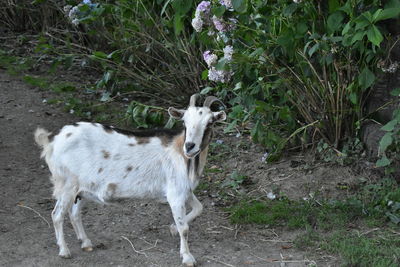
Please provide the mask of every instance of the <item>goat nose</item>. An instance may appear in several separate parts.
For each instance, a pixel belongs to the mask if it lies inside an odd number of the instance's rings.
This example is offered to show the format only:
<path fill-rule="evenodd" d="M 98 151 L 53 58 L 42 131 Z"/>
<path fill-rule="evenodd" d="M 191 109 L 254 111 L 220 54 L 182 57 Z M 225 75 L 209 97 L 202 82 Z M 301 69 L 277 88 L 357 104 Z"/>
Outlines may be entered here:
<path fill-rule="evenodd" d="M 195 146 L 195 144 L 191 142 L 187 142 L 186 144 L 185 142 L 185 147 L 187 152 L 188 152 L 194 148 Z"/>

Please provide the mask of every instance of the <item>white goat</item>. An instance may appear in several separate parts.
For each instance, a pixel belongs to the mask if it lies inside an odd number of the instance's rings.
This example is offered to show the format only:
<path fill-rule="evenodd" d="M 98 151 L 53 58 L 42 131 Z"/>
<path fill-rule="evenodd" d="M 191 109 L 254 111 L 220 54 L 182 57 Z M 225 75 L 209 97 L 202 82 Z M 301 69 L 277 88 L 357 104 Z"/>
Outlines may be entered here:
<path fill-rule="evenodd" d="M 212 103 L 219 100 L 214 97 L 207 97 L 202 107 L 195 107 L 197 95 L 193 95 L 190 100 L 190 104 L 187 110 L 180 110 L 170 107 L 168 111 L 171 117 L 183 120 L 186 129 L 179 131 L 161 129 L 150 131 L 137 131 L 131 132 L 95 123 L 80 122 L 72 125 L 64 126 L 58 134 L 52 138 L 50 133 L 44 129 L 38 128 L 35 133 L 35 141 L 44 149 L 40 157 L 45 158 L 52 175 L 51 179 L 54 185 L 53 195 L 57 201 L 52 216 L 60 257 L 70 258 L 70 252 L 64 239 L 63 228 L 64 215 L 68 212 L 71 222 L 84 251 L 92 251 L 93 247 L 83 228 L 81 216 L 81 205 L 86 198 L 102 203 L 107 203 L 120 198 L 143 198 L 156 200 L 169 203 L 175 223 L 170 228 L 172 234 L 180 233 L 180 252 L 184 265 L 193 266 L 196 262 L 189 250 L 187 240 L 188 224 L 202 212 L 202 205 L 193 193 L 205 165 L 208 149 L 212 136 L 212 126 L 217 121 L 226 120 L 226 114 L 222 111 L 213 113 L 210 109 Z M 190 213 L 186 214 L 186 201 L 192 208 Z"/>

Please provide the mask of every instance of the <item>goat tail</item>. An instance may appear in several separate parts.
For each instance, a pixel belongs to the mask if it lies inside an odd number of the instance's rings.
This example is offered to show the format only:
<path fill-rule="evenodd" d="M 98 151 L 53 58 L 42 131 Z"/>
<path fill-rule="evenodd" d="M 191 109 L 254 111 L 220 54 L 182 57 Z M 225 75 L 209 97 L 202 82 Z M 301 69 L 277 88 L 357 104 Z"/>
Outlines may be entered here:
<path fill-rule="evenodd" d="M 49 132 L 46 130 L 42 128 L 37 128 L 34 134 L 34 137 L 35 141 L 39 146 L 43 148 L 43 151 L 41 155 L 42 158 L 46 156 L 47 154 L 51 154 L 48 152 L 51 152 L 50 141 L 49 137 L 51 134 L 51 132 Z"/>

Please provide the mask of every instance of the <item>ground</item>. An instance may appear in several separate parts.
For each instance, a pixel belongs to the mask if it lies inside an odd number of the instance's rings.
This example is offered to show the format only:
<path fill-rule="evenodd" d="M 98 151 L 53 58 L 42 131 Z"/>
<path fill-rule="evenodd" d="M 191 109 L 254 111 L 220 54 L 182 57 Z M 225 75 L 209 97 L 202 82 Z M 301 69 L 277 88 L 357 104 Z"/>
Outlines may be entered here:
<path fill-rule="evenodd" d="M 48 169 L 44 161 L 39 158 L 40 150 L 33 142 L 33 132 L 39 125 L 54 132 L 66 124 L 78 121 L 77 117 L 43 101 L 52 97 L 54 93 L 29 86 L 17 78 L 0 69 L 0 203 L 0 266 L 179 266 L 181 262 L 179 255 L 179 238 L 170 236 L 169 225 L 173 221 L 168 205 L 132 200 L 116 205 L 106 206 L 90 203 L 85 207 L 83 218 L 86 230 L 95 247 L 93 252 L 82 252 L 67 217 L 65 225 L 66 240 L 72 253 L 72 259 L 59 259 L 51 218 L 54 203 Z M 326 165 L 309 165 L 306 156 L 295 156 L 274 164 L 262 162 L 264 150 L 250 142 L 247 137 L 227 136 L 219 129 L 216 138 L 220 144 L 214 144 L 214 150 L 221 149 L 220 153 L 212 153 L 208 163 L 208 167 L 197 194 L 204 207 L 204 213 L 190 225 L 189 242 L 192 253 L 200 266 L 336 266 L 340 261 L 337 257 L 317 251 L 306 251 L 294 247 L 292 243 L 298 232 L 275 226 L 234 225 L 230 223 L 228 213 L 224 207 L 226 199 L 221 196 L 225 187 L 228 195 L 236 193 L 245 194 L 250 197 L 265 196 L 271 192 L 299 199 L 312 197 L 314 191 L 329 197 L 345 196 L 346 190 L 337 190 L 338 185 L 350 186 L 363 176 L 345 167 Z M 247 185 L 236 190 L 236 185 L 242 183 Z M 237 171 L 236 179 L 232 174 L 233 170 Z M 243 175 L 244 179 L 237 179 L 237 175 Z"/>

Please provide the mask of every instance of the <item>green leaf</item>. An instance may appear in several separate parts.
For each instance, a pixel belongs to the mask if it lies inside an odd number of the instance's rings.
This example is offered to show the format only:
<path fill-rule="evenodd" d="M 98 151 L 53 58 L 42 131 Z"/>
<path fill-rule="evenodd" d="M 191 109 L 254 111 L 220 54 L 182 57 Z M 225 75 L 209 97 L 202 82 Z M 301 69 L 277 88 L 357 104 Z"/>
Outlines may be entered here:
<path fill-rule="evenodd" d="M 393 136 L 392 138 L 393 133 L 391 132 L 387 132 L 382 138 L 379 143 L 379 148 L 381 153 L 385 152 L 388 147 L 393 143 Z"/>
<path fill-rule="evenodd" d="M 226 70 L 228 67 L 228 63 L 227 65 L 228 61 L 224 58 L 223 58 L 218 61 L 218 62 L 215 66 L 216 70 Z"/>
<path fill-rule="evenodd" d="M 387 1 L 384 2 L 386 2 L 384 6 L 385 9 L 391 8 L 395 8 L 400 6 L 400 1 L 398 0 L 391 0 Z"/>
<path fill-rule="evenodd" d="M 360 74 L 358 78 L 359 86 L 360 86 L 362 90 L 364 90 L 368 88 L 373 84 L 375 80 L 375 75 L 367 68 L 369 67 L 365 67 L 361 73 Z"/>
<path fill-rule="evenodd" d="M 396 97 L 400 96 L 400 88 L 396 88 L 389 93 L 393 96 L 398 96 Z"/>
<path fill-rule="evenodd" d="M 93 56 L 97 58 L 105 59 L 107 58 L 107 54 L 106 54 L 103 52 L 99 51 L 95 51 L 94 53 L 93 51 Z"/>
<path fill-rule="evenodd" d="M 210 10 L 212 10 L 212 14 L 213 14 L 218 17 L 223 17 L 221 16 L 225 13 L 226 9 L 224 5 L 220 5 L 222 6 L 214 7 Z"/>
<path fill-rule="evenodd" d="M 319 47 L 319 43 L 317 43 L 313 46 L 312 46 L 308 52 L 309 57 L 313 57 L 311 56 L 316 52 Z"/>
<path fill-rule="evenodd" d="M 348 22 L 345 26 L 342 31 L 342 35 L 344 35 L 348 33 L 351 28 L 351 22 Z"/>
<path fill-rule="evenodd" d="M 179 36 L 182 31 L 184 27 L 184 25 L 183 20 L 181 15 L 177 14 L 175 14 L 174 19 L 174 29 L 175 35 Z"/>
<path fill-rule="evenodd" d="M 329 9 L 329 13 L 332 13 L 336 11 L 340 6 L 340 4 L 338 0 L 330 0 L 328 1 Z"/>
<path fill-rule="evenodd" d="M 327 20 L 327 24 L 328 32 L 332 33 L 338 30 L 342 26 L 342 22 L 344 18 L 344 16 L 342 12 L 338 11 L 330 15 Z"/>
<path fill-rule="evenodd" d="M 84 12 L 91 10 L 90 9 L 89 5 L 85 4 L 81 5 L 78 5 L 78 7 L 79 11 Z"/>
<path fill-rule="evenodd" d="M 364 31 L 360 31 L 355 34 L 354 35 L 351 41 L 351 44 L 353 44 L 358 41 L 362 40 L 365 34 L 365 32 Z"/>
<path fill-rule="evenodd" d="M 208 69 L 204 70 L 201 74 L 202 81 L 203 80 L 207 80 L 208 78 L 208 74 L 209 70 Z"/>
<path fill-rule="evenodd" d="M 206 95 L 207 94 L 214 89 L 212 88 L 214 87 L 208 87 L 210 86 L 206 87 L 205 88 L 201 90 L 200 94 L 202 95 Z"/>
<path fill-rule="evenodd" d="M 368 40 L 372 42 L 374 45 L 379 46 L 382 41 L 383 41 L 383 37 L 381 33 L 378 28 L 374 25 L 371 26 L 373 27 L 370 27 L 367 33 Z"/>
<path fill-rule="evenodd" d="M 377 160 L 376 165 L 376 167 L 384 167 L 390 165 L 391 161 L 385 156 L 384 155 L 381 159 Z"/>
<path fill-rule="evenodd" d="M 350 101 L 355 105 L 357 104 L 357 93 L 353 92 L 351 92 L 349 96 Z"/>
<path fill-rule="evenodd" d="M 164 14 L 167 7 L 172 0 L 167 0 L 163 6 L 160 14 L 162 16 Z"/>
<path fill-rule="evenodd" d="M 389 19 L 391 18 L 395 18 L 399 16 L 400 12 L 400 8 L 398 7 L 394 8 L 389 8 L 385 9 L 381 12 L 379 14 L 376 18 L 375 21 L 376 22 L 383 20 Z"/>
<path fill-rule="evenodd" d="M 400 217 L 392 213 L 388 212 L 386 212 L 385 215 L 389 218 L 391 222 L 395 224 L 399 224 L 400 222 Z"/>
<path fill-rule="evenodd" d="M 192 0 L 175 0 L 172 2 L 172 6 L 175 12 L 175 15 L 185 15 L 191 9 L 192 5 Z"/>
<path fill-rule="evenodd" d="M 239 13 L 243 13 L 247 11 L 247 0 L 232 0 L 232 3 L 233 9 Z"/>
<path fill-rule="evenodd" d="M 389 132 L 394 130 L 395 126 L 399 123 L 398 120 L 394 119 L 390 121 L 382 127 L 381 126 L 381 130 Z"/>
<path fill-rule="evenodd" d="M 363 29 L 370 25 L 370 22 L 365 19 L 366 18 L 361 17 L 360 19 L 356 19 L 356 21 L 355 30 L 357 31 L 361 29 Z"/>
<path fill-rule="evenodd" d="M 283 9 L 282 13 L 285 17 L 289 17 L 297 10 L 298 6 L 297 4 L 293 3 L 291 4 L 290 4 Z"/>

